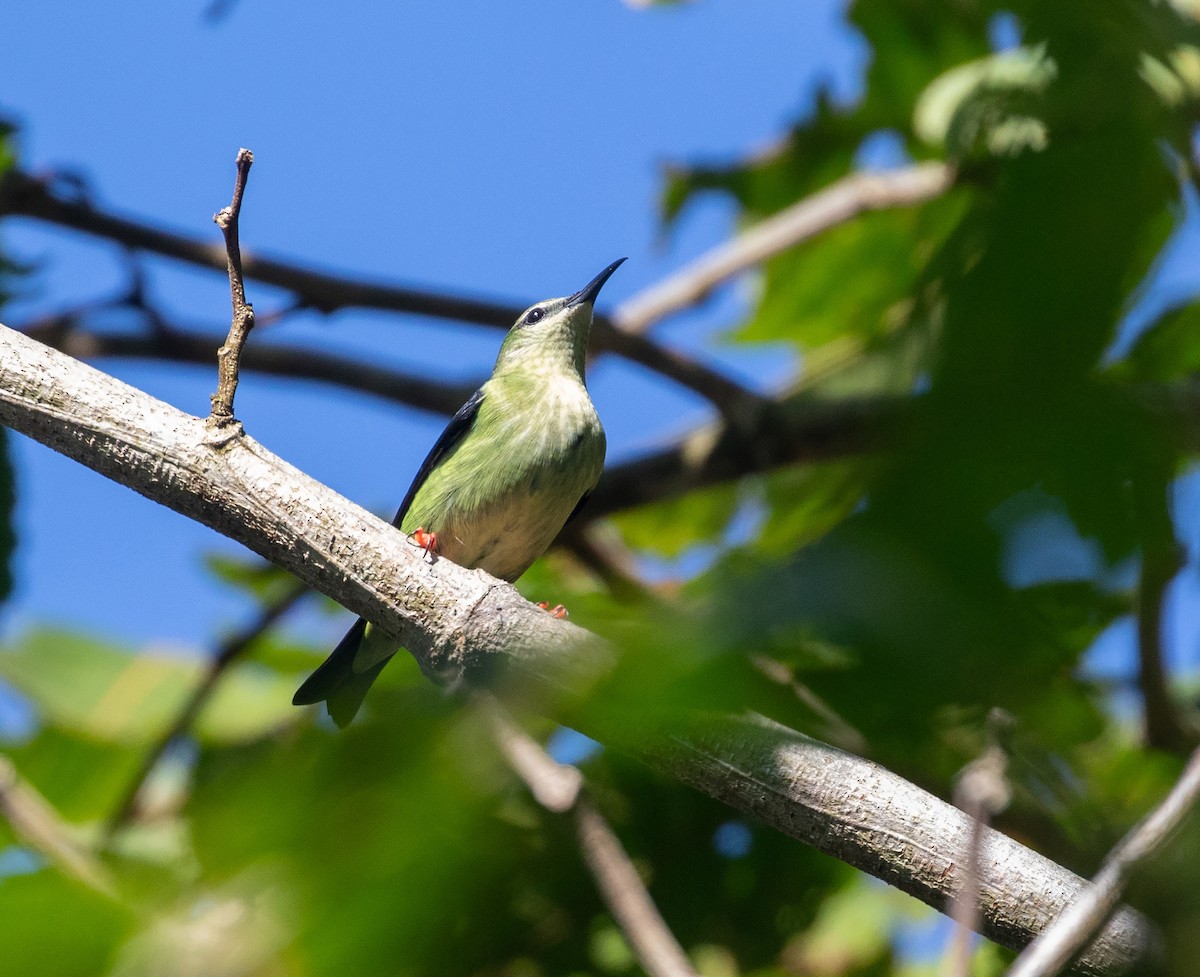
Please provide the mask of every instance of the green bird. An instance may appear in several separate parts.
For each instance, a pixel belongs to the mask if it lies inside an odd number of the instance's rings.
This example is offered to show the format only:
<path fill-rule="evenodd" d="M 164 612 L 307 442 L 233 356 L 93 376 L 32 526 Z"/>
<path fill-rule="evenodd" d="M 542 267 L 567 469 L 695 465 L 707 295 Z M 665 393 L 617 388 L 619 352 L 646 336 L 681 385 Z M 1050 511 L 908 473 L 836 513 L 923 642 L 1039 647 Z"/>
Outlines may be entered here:
<path fill-rule="evenodd" d="M 480 568 L 503 580 L 514 581 L 549 547 L 564 525 L 579 511 L 601 475 L 606 449 L 605 433 L 585 386 L 584 369 L 595 298 L 623 259 L 613 262 L 574 295 L 540 302 L 523 312 L 502 343 L 490 378 L 458 411 L 427 454 L 392 523 L 428 551 L 467 568 Z M 349 724 L 381 670 L 400 649 L 364 619 L 359 619 L 329 656 L 295 693 L 293 704 L 304 705 L 325 701 L 331 717 L 340 728 Z"/>

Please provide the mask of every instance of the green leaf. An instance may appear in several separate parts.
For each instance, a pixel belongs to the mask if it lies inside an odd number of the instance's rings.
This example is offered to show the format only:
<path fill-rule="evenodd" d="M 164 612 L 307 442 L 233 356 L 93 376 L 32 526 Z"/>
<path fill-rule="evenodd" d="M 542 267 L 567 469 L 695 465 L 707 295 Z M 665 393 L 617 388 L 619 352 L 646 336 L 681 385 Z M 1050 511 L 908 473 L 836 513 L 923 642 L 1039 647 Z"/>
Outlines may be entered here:
<path fill-rule="evenodd" d="M 914 115 L 914 129 L 920 138 L 943 149 L 954 160 L 983 155 L 1012 156 L 1026 149 L 1039 150 L 1046 148 L 1049 136 L 1046 124 L 1038 114 L 1044 92 L 1054 79 L 1057 68 L 1041 46 L 994 54 L 950 69 L 927 86 L 917 103 Z"/>
<path fill-rule="evenodd" d="M 653 553 L 668 558 L 677 558 L 691 547 L 704 542 L 714 542 L 723 534 L 737 510 L 739 502 L 739 491 L 736 486 L 722 485 L 614 515 L 614 521 L 624 537 L 626 544 L 636 550 Z"/>
<path fill-rule="evenodd" d="M 1172 309 L 1141 334 L 1125 358 L 1125 364 L 1137 377 L 1148 380 L 1170 380 L 1193 374 L 1200 369 L 1200 304 L 1192 303 Z"/>
<path fill-rule="evenodd" d="M 255 558 L 248 559 L 244 557 L 220 552 L 205 554 L 204 562 L 207 569 L 220 580 L 251 595 L 263 604 L 272 603 L 287 593 L 298 582 L 293 575 L 271 563 Z"/>
<path fill-rule="evenodd" d="M 788 341 L 803 349 L 819 347 L 845 336 L 869 343 L 882 339 L 907 321 L 911 297 L 928 264 L 961 220 L 969 197 L 964 194 L 951 194 L 919 207 L 872 212 L 837 227 L 813 241 L 772 258 L 767 264 L 761 300 L 753 316 L 733 336 L 743 342 Z"/>
<path fill-rule="evenodd" d="M 41 977 L 77 977 L 82 974 L 107 974 L 118 948 L 135 923 L 133 915 L 117 903 L 49 870 L 43 870 L 30 874 L 0 878 L 0 917 L 6 922 L 0 929 L 0 957 L 6 973 L 37 975 Z"/>
<path fill-rule="evenodd" d="M 0 676 L 31 699 L 49 721 L 66 729 L 112 743 L 148 743 L 164 733 L 204 674 L 207 666 L 199 661 L 156 653 L 133 654 L 123 648 L 72 632 L 48 630 L 31 632 L 0 656 Z M 259 666 L 238 664 L 223 676 L 217 691 L 202 712 L 194 731 L 201 739 L 216 742 L 234 742 L 262 737 L 299 716 L 290 704 L 294 677 L 279 675 Z"/>

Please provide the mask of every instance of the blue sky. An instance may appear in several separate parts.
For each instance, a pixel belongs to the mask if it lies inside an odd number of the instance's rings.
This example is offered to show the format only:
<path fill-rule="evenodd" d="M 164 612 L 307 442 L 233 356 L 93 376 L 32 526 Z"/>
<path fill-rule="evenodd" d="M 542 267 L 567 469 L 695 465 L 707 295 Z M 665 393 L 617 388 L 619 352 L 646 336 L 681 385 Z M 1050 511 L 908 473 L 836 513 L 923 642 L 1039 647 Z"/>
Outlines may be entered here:
<path fill-rule="evenodd" d="M 194 235 L 219 239 L 210 217 L 230 196 L 235 151 L 245 145 L 257 154 L 241 224 L 246 248 L 383 279 L 523 301 L 573 291 L 613 257 L 630 256 L 602 295 L 610 307 L 729 235 L 733 213 L 721 200 L 694 205 L 668 235 L 659 226 L 656 205 L 665 163 L 734 158 L 768 145 L 811 103 L 818 84 L 851 101 L 859 91 L 868 52 L 842 21 L 842 2 L 713 0 L 640 11 L 617 0 L 374 4 L 311 5 L 242 0 L 215 26 L 202 18 L 206 0 L 95 5 L 43 0 L 11 11 L 9 56 L 0 67 L 0 111 L 20 124 L 23 165 L 32 170 L 69 167 L 87 179 L 101 204 Z M 201 553 L 236 546 L 34 444 L 19 440 L 19 589 L 4 613 L 5 634 L 45 621 L 76 626 L 132 643 L 202 648 L 251 612 L 240 596 L 213 584 L 201 568 Z M 248 375 L 239 392 L 237 412 L 255 438 L 311 474 L 380 513 L 392 510 L 443 421 L 356 395 Z M 257 336 L 348 351 L 454 378 L 481 376 L 490 366 L 500 336 L 492 331 L 362 313 L 298 316 Z M 6 321 L 113 294 L 128 274 L 118 251 L 26 220 L 4 225 L 4 246 L 37 268 Z M 610 458 L 623 458 L 702 417 L 703 403 L 608 359 L 592 373 L 591 387 L 610 436 Z M 670 342 L 733 367 L 746 381 L 765 385 L 782 376 L 790 362 L 783 351 L 723 350 L 714 333 L 737 317 L 741 297 L 736 287 L 659 331 Z M 182 324 L 224 329 L 229 295 L 222 276 L 150 259 L 144 263 L 155 300 Z M 106 361 L 102 367 L 192 413 L 206 413 L 215 373 L 190 367 Z M 1193 220 L 1164 259 L 1149 303 L 1196 290 L 1197 239 Z M 1170 632 L 1176 663 L 1196 665 L 1198 585 L 1190 569 L 1178 583 Z M 1106 670 L 1128 667 L 1129 637 L 1117 628 L 1097 654 Z M 251 282 L 250 298 L 262 313 L 281 297 Z M 344 622 L 304 620 L 332 638 Z M 1195 539 L 1194 507 L 1184 506 L 1185 534 Z M 1190 480 L 1180 490 L 1185 501 L 1200 492 Z"/>
<path fill-rule="evenodd" d="M 866 51 L 840 21 L 840 3 L 717 0 L 673 9 L 637 11 L 616 0 L 508 5 L 487 2 L 313 5 L 241 0 L 219 25 L 203 21 L 203 3 L 87 5 L 49 0 L 14 11 L 12 55 L 0 68 L 0 109 L 20 123 L 23 164 L 30 169 L 69 167 L 85 176 L 104 205 L 217 241 L 210 214 L 229 200 L 235 150 L 246 145 L 257 154 L 241 224 L 245 247 L 379 278 L 523 300 L 569 293 L 615 256 L 631 257 L 604 292 L 612 305 L 729 234 L 732 212 L 716 201 L 693 209 L 670 236 L 662 234 L 655 211 L 664 163 L 730 158 L 770 143 L 808 103 L 818 81 L 851 99 L 858 88 Z M 135 642 L 201 644 L 248 612 L 237 596 L 212 585 L 199 569 L 199 553 L 231 544 L 34 444 L 17 446 L 20 481 L 19 589 L 7 612 L 8 633 L 39 621 L 65 622 Z M 357 396 L 250 375 L 239 390 L 238 411 L 252 434 L 307 472 L 380 512 L 392 509 L 443 422 Z M 360 314 L 297 317 L 274 331 L 280 339 L 356 352 L 458 378 L 486 374 L 500 337 L 493 331 Z M 23 300 L 8 306 L 7 321 L 115 292 L 127 276 L 118 252 L 27 221 L 12 220 L 4 228 L 4 245 L 37 267 Z M 703 403 L 670 391 L 635 369 L 606 361 L 591 379 L 615 458 L 698 419 Z M 182 323 L 225 328 L 229 297 L 222 277 L 163 262 L 147 261 L 154 298 Z M 192 368 L 107 361 L 102 367 L 192 413 L 205 413 L 214 374 Z M 670 342 L 709 354 L 713 329 L 735 316 L 739 298 L 733 290 L 708 308 L 663 330 Z M 787 366 L 782 352 L 742 356 L 717 351 L 750 379 L 768 382 Z M 251 284 L 250 298 L 263 313 L 280 297 Z"/>

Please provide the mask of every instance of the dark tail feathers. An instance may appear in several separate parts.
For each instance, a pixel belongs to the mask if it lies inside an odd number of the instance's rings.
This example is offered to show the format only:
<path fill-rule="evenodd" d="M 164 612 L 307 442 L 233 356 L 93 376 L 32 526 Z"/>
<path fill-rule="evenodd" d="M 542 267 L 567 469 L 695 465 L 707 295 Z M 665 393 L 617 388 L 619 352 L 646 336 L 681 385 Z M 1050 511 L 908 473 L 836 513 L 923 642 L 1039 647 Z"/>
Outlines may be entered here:
<path fill-rule="evenodd" d="M 357 652 L 364 637 L 367 623 L 364 619 L 359 619 L 352 627 L 330 655 L 299 688 L 293 698 L 293 705 L 306 705 L 325 701 L 329 715 L 340 729 L 346 727 L 358 712 L 367 692 L 388 660 L 384 660 L 362 672 L 354 672 L 353 665 Z"/>

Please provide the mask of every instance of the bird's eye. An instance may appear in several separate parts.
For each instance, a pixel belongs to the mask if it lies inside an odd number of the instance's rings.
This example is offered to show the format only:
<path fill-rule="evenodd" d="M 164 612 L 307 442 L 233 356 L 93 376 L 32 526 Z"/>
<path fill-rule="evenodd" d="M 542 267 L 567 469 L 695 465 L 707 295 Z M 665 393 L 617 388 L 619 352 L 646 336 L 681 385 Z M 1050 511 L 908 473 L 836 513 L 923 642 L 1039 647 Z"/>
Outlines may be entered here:
<path fill-rule="evenodd" d="M 539 307 L 533 309 L 525 316 L 525 321 L 528 325 L 539 321 L 545 316 L 545 310 Z"/>

